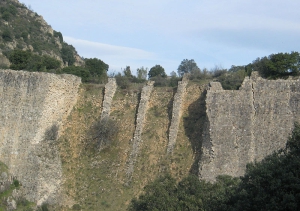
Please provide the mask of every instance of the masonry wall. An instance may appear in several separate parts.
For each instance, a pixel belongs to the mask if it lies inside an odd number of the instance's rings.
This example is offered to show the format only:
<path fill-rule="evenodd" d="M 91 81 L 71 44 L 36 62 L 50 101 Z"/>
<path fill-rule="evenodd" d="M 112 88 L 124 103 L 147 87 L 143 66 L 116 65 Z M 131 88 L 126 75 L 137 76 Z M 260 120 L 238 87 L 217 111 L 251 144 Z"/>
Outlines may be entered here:
<path fill-rule="evenodd" d="M 102 111 L 101 115 L 101 119 L 103 119 L 108 118 L 110 113 L 112 101 L 117 88 L 116 78 L 108 78 L 108 82 L 105 86 L 105 93 L 103 103 Z"/>
<path fill-rule="evenodd" d="M 145 118 L 148 107 L 148 104 L 153 87 L 154 83 L 153 81 L 148 81 L 147 85 L 144 86 L 142 90 L 136 118 L 136 126 L 133 139 L 132 142 L 132 149 L 129 157 L 128 164 L 128 168 L 126 172 L 128 178 L 128 182 L 132 181 L 131 180 L 132 175 L 134 171 L 134 165 L 136 161 L 137 156 L 139 152 L 139 148 L 142 141 L 142 137 L 143 127 L 145 122 Z"/>
<path fill-rule="evenodd" d="M 177 92 L 174 97 L 172 113 L 172 117 L 170 126 L 169 131 L 169 140 L 167 149 L 167 153 L 172 153 L 176 142 L 178 131 L 179 124 L 181 119 L 182 106 L 185 95 L 186 90 L 186 85 L 188 84 L 188 80 L 182 80 L 184 81 L 179 81 L 178 84 Z"/>
<path fill-rule="evenodd" d="M 202 153 L 199 170 L 200 177 L 209 180 L 214 180 L 217 175 L 224 174 L 235 176 L 243 175 L 248 162 L 259 161 L 274 151 L 284 147 L 288 137 L 292 130 L 295 121 L 300 121 L 299 115 L 300 85 L 300 80 L 266 80 L 259 77 L 254 73 L 251 77 L 245 79 L 240 89 L 235 91 L 223 90 L 219 82 L 214 82 L 210 83 L 210 87 L 207 92 L 206 101 L 207 122 L 208 126 L 203 134 Z"/>
<path fill-rule="evenodd" d="M 64 120 L 68 115 L 76 102 L 78 88 L 81 82 L 80 78 L 70 75 L 57 75 L 45 73 L 39 73 L 7 70 L 0 70 L 0 160 L 6 164 L 13 175 L 17 177 L 22 184 L 25 196 L 28 200 L 37 202 L 39 205 L 43 202 L 56 203 L 59 197 L 60 185 L 62 178 L 61 164 L 59 154 L 53 139 L 45 134 L 55 127 L 59 128 L 58 135 L 62 132 L 64 125 Z"/>

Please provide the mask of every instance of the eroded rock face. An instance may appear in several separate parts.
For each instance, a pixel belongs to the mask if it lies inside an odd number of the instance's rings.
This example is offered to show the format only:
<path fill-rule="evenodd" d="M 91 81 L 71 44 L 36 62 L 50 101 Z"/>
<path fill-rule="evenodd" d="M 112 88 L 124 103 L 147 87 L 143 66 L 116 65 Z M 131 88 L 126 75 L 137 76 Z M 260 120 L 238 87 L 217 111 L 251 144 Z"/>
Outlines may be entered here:
<path fill-rule="evenodd" d="M 206 96 L 207 127 L 203 134 L 204 137 L 202 145 L 202 158 L 200 162 L 200 177 L 207 180 L 214 180 L 217 175 L 224 174 L 235 176 L 240 176 L 244 174 L 246 164 L 255 160 L 259 161 L 274 151 L 284 147 L 288 137 L 291 133 L 295 121 L 300 121 L 300 102 L 300 80 L 266 80 L 257 76 L 254 72 L 250 78 L 245 78 L 240 90 L 223 90 L 221 86 L 218 82 L 212 82 Z"/>
<path fill-rule="evenodd" d="M 62 174 L 60 157 L 55 144 L 55 140 L 64 127 L 64 120 L 69 114 L 77 100 L 78 88 L 81 82 L 80 78 L 70 75 L 59 75 L 44 73 L 40 73 L 6 70 L 0 70 L 0 160 L 6 164 L 10 170 L 11 174 L 16 176 L 23 186 L 25 191 L 25 196 L 28 200 L 37 202 L 39 204 L 46 202 L 55 204 L 58 200 Z M 51 134 L 51 129 L 55 130 Z"/>

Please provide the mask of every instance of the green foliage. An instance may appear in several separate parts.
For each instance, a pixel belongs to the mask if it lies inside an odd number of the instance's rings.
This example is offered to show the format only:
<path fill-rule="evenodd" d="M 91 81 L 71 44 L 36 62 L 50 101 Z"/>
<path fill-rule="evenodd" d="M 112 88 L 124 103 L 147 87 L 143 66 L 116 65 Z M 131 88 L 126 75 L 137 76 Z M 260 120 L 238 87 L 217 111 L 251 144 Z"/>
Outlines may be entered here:
<path fill-rule="evenodd" d="M 229 206 L 229 210 L 273 210 L 273 211 L 280 210 L 300 210 L 300 128 L 299 124 L 295 124 L 294 130 L 286 145 L 286 148 L 273 153 L 272 155 L 268 156 L 260 162 L 251 163 L 247 165 L 247 169 L 245 174 L 241 179 L 242 181 L 235 194 L 233 194 L 227 203 Z"/>
<path fill-rule="evenodd" d="M 236 72 L 233 72 L 229 71 L 225 73 L 218 77 L 218 81 L 220 81 L 222 85 L 222 87 L 226 90 L 238 90 L 241 85 L 246 75 L 246 73 L 244 69 L 241 69 Z"/>
<path fill-rule="evenodd" d="M 178 71 L 178 75 L 181 76 L 182 76 L 186 73 L 190 73 L 194 71 L 194 72 L 198 70 L 200 70 L 200 69 L 197 65 L 195 61 L 193 59 L 189 60 L 188 59 L 184 59 L 179 66 L 177 70 Z"/>
<path fill-rule="evenodd" d="M 238 178 L 233 178 L 229 176 L 218 176 L 216 183 L 211 183 L 203 181 L 200 181 L 198 177 L 194 175 L 189 175 L 177 184 L 175 179 L 168 174 L 167 175 L 160 177 L 145 187 L 145 193 L 141 195 L 138 199 L 133 199 L 129 207 L 129 211 L 148 210 L 187 210 L 191 211 L 208 210 L 214 211 L 222 208 L 224 203 L 232 192 L 239 182 Z"/>
<path fill-rule="evenodd" d="M 117 135 L 119 128 L 119 127 L 116 121 L 110 118 L 106 118 L 102 119 L 98 119 L 92 126 L 90 130 L 91 142 L 87 143 L 89 145 L 93 148 L 96 149 L 100 150 L 106 147 L 110 146 L 115 139 Z"/>
<path fill-rule="evenodd" d="M 91 82 L 97 83 L 105 81 L 107 78 L 107 73 L 109 66 L 101 60 L 96 58 L 91 58 L 89 59 L 85 59 L 85 68 L 89 71 L 90 75 L 90 79 L 89 77 L 88 81 Z"/>
<path fill-rule="evenodd" d="M 136 211 L 140 210 L 147 211 L 158 210 L 156 211 L 162 210 L 169 211 L 178 210 L 177 207 L 178 204 L 176 192 L 177 190 L 176 180 L 169 175 L 165 175 L 167 176 L 160 177 L 145 187 L 145 194 L 141 195 L 138 199 L 133 199 L 130 206 L 129 210 L 132 211 Z"/>
<path fill-rule="evenodd" d="M 57 60 L 51 57 L 45 55 L 41 56 L 31 53 L 33 52 L 27 51 L 18 50 L 15 50 L 11 51 L 8 57 L 11 63 L 10 69 L 19 70 L 40 71 L 47 71 L 53 69 L 58 69 L 61 65 L 60 61 Z"/>
<path fill-rule="evenodd" d="M 154 65 L 156 66 L 152 67 L 148 73 L 149 78 L 150 78 L 158 76 L 165 77 L 167 76 L 163 67 L 159 65 Z"/>
<path fill-rule="evenodd" d="M 14 179 L 13 182 L 14 185 L 17 189 L 20 185 L 20 184 L 18 180 Z"/>
<path fill-rule="evenodd" d="M 123 71 L 124 76 L 128 78 L 132 78 L 133 76 L 131 72 L 130 66 L 126 66 L 126 67 Z"/>
<path fill-rule="evenodd" d="M 169 79 L 160 75 L 158 75 L 150 78 L 152 79 L 150 80 L 155 81 L 154 86 L 159 87 L 164 87 L 169 86 L 170 82 Z"/>
<path fill-rule="evenodd" d="M 72 210 L 81 210 L 81 206 L 79 204 L 75 204 L 72 206 Z"/>
<path fill-rule="evenodd" d="M 63 37 L 61 32 L 58 32 L 54 30 L 53 35 L 54 37 L 58 37 L 60 41 L 60 43 L 63 43 Z"/>
<path fill-rule="evenodd" d="M 82 78 L 82 82 L 102 83 L 103 82 L 107 80 L 107 75 L 108 65 L 99 59 L 95 58 L 91 59 L 85 59 L 85 67 L 77 66 L 71 66 L 65 67 L 61 70 L 61 74 L 62 73 L 72 74 Z"/>
<path fill-rule="evenodd" d="M 87 82 L 90 77 L 90 73 L 86 68 L 79 66 L 67 66 L 69 67 L 65 67 L 60 71 L 63 73 L 72 74 L 82 78 L 82 82 Z"/>
<path fill-rule="evenodd" d="M 17 11 L 16 7 L 14 5 L 10 5 L 8 6 L 4 6 L 0 7 L 0 12 L 2 15 L 2 19 L 6 20 L 4 21 L 9 21 L 11 17 L 12 16 L 16 15 Z"/>
<path fill-rule="evenodd" d="M 64 42 L 62 45 L 61 53 L 62 59 L 64 63 L 64 64 L 68 64 L 68 66 L 70 66 L 74 64 L 75 62 L 75 55 L 74 57 L 75 48 L 71 45 L 68 44 Z"/>
<path fill-rule="evenodd" d="M 8 58 L 11 63 L 11 64 L 10 68 L 16 70 L 21 70 L 26 68 L 30 58 L 32 56 L 31 52 L 27 51 L 17 50 L 15 50 L 11 52 Z"/>
<path fill-rule="evenodd" d="M 128 210 L 179 210 L 236 211 L 242 210 L 247 211 L 265 210 L 266 211 L 288 210 L 295 211 L 300 209 L 300 125 L 296 123 L 292 135 L 288 140 L 285 148 L 276 152 L 268 156 L 260 162 L 248 163 L 245 175 L 239 179 L 224 175 L 216 177 L 216 183 L 211 183 L 199 180 L 196 176 L 190 175 L 177 184 L 169 175 L 159 178 L 145 187 L 145 193 L 141 195 L 138 199 L 133 199 Z"/>
<path fill-rule="evenodd" d="M 9 42 L 13 41 L 13 36 L 10 30 L 8 29 L 4 29 L 3 33 L 2 31 L 2 36 L 3 40 Z"/>
<path fill-rule="evenodd" d="M 127 89 L 131 86 L 130 85 L 131 82 L 129 78 L 121 75 L 121 73 L 118 73 L 115 77 L 117 84 L 121 89 Z"/>
<path fill-rule="evenodd" d="M 268 78 L 273 78 L 273 79 L 290 75 L 298 75 L 300 70 L 300 56 L 298 52 L 293 52 L 289 53 L 282 53 L 272 54 L 267 57 L 258 58 L 246 67 L 247 71 L 247 72 L 254 71 L 258 71 L 261 75 L 262 76 Z"/>
<path fill-rule="evenodd" d="M 138 68 L 137 71 L 137 78 L 140 80 L 146 80 L 147 78 L 147 76 L 148 68 L 140 67 L 142 68 Z"/>
<path fill-rule="evenodd" d="M 6 21 L 8 21 L 10 18 L 10 13 L 8 11 L 5 11 L 4 13 L 3 11 L 2 18 L 3 19 Z"/>
<path fill-rule="evenodd" d="M 175 76 L 177 75 L 174 75 L 170 77 L 172 78 L 169 79 L 169 86 L 172 87 L 177 87 L 178 85 L 178 81 L 182 80 L 181 79 L 181 78 Z"/>

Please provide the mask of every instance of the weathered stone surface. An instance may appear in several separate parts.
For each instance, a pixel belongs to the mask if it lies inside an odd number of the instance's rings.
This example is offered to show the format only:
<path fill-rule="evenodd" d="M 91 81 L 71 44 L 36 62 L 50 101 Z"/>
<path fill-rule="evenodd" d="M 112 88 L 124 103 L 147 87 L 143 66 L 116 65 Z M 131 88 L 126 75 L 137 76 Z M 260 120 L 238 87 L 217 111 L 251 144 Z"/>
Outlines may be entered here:
<path fill-rule="evenodd" d="M 128 182 L 132 181 L 131 180 L 134 169 L 134 165 L 139 151 L 139 147 L 142 141 L 141 137 L 145 120 L 145 116 L 148 108 L 148 104 L 151 93 L 153 88 L 154 82 L 155 81 L 148 81 L 147 85 L 143 87 L 141 95 L 141 98 L 139 103 L 137 116 L 136 119 L 136 126 L 133 139 L 132 149 L 129 158 L 128 164 L 128 168 L 126 173 L 129 181 Z"/>
<path fill-rule="evenodd" d="M 105 86 L 105 93 L 103 103 L 101 117 L 101 119 L 104 119 L 109 117 L 111 106 L 112 101 L 117 88 L 116 78 L 108 78 L 108 82 Z"/>
<path fill-rule="evenodd" d="M 181 119 L 181 115 L 182 101 L 183 101 L 186 90 L 186 85 L 188 84 L 188 80 L 184 78 L 184 80 L 178 82 L 178 85 L 177 92 L 174 97 L 172 113 L 172 118 L 169 130 L 169 140 L 167 149 L 167 153 L 172 153 L 173 151 L 174 145 L 175 147 L 177 137 L 179 124 Z"/>
<path fill-rule="evenodd" d="M 214 180 L 217 175 L 224 174 L 235 176 L 243 175 L 248 162 L 259 161 L 274 151 L 284 147 L 288 137 L 293 128 L 294 122 L 300 120 L 300 102 L 300 80 L 266 80 L 257 76 L 257 73 L 253 73 L 251 78 L 246 77 L 239 91 L 223 90 L 221 86 L 218 82 L 211 83 L 206 97 L 207 127 L 203 134 L 202 153 L 202 157 L 199 167 L 200 177 L 207 180 Z"/>
<path fill-rule="evenodd" d="M 59 129 L 58 134 L 62 132 L 64 119 L 68 116 L 70 112 L 77 100 L 77 94 L 80 83 L 80 78 L 70 75 L 59 75 L 44 73 L 40 73 L 6 70 L 0 70 L 0 160 L 4 162 L 8 167 L 12 175 L 16 176 L 24 188 L 25 196 L 28 200 L 37 202 L 39 205 L 43 202 L 53 203 L 57 202 L 60 186 L 62 174 L 60 157 L 53 140 L 49 140 L 49 137 L 45 137 L 45 132 L 54 125 L 57 125 Z"/>

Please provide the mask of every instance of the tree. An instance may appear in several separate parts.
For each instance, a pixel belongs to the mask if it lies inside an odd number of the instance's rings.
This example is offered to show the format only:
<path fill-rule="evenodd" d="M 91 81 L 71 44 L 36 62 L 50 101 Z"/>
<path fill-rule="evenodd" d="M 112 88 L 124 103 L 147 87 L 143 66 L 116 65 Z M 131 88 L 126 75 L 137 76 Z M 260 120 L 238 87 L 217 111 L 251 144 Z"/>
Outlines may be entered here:
<path fill-rule="evenodd" d="M 137 78 L 140 80 L 146 80 L 147 78 L 147 76 L 148 68 L 140 67 L 142 68 L 138 68 L 137 71 Z"/>
<path fill-rule="evenodd" d="M 300 209 L 300 126 L 296 122 L 292 135 L 288 140 L 285 149 L 273 153 L 272 155 L 268 156 L 260 162 L 248 164 L 245 175 L 241 178 L 241 182 L 235 193 L 231 195 L 227 204 L 230 208 L 226 210 L 268 210 L 295 210 L 295 211 Z"/>
<path fill-rule="evenodd" d="M 269 78 L 276 78 L 289 75 L 298 75 L 300 71 L 300 54 L 297 52 L 292 52 L 290 53 L 282 53 L 272 54 L 267 57 L 258 58 L 252 62 L 252 64 L 247 65 L 246 68 L 247 73 L 253 71 L 258 71 L 261 75 L 261 76 Z"/>
<path fill-rule="evenodd" d="M 163 210 L 177 210 L 178 204 L 176 192 L 177 190 L 176 184 L 176 180 L 169 175 L 164 175 L 166 176 L 162 176 L 157 179 L 152 183 L 148 184 L 144 189 L 146 193 L 140 196 L 139 195 L 139 199 L 133 199 L 129 208 L 130 211 L 137 211 L 144 210 L 142 211 Z"/>
<path fill-rule="evenodd" d="M 197 65 L 195 61 L 193 59 L 189 60 L 188 59 L 184 59 L 179 66 L 177 70 L 178 71 L 178 75 L 181 76 L 182 76 L 186 73 L 191 73 L 191 72 L 196 70 L 200 70 Z"/>
<path fill-rule="evenodd" d="M 32 55 L 32 53 L 30 51 L 14 50 L 9 54 L 8 58 L 11 63 L 11 64 L 10 68 L 16 70 L 22 70 L 26 68 L 29 61 Z"/>
<path fill-rule="evenodd" d="M 90 73 L 91 77 L 91 81 L 96 82 L 100 82 L 107 78 L 108 64 L 105 64 L 102 60 L 95 58 L 91 59 L 85 59 L 85 67 Z"/>
<path fill-rule="evenodd" d="M 6 29 L 4 29 L 2 33 L 2 37 L 4 41 L 10 42 L 13 41 L 13 36 L 10 30 Z"/>
<path fill-rule="evenodd" d="M 62 73 L 72 74 L 82 78 L 82 82 L 87 82 L 90 76 L 90 73 L 86 68 L 78 66 L 67 66 L 69 67 L 65 67 L 62 69 Z"/>
<path fill-rule="evenodd" d="M 130 66 L 126 66 L 126 67 L 123 71 L 125 77 L 130 78 L 134 77 L 133 76 L 131 72 Z"/>
<path fill-rule="evenodd" d="M 72 45 L 68 45 L 68 44 L 64 42 L 62 45 L 61 54 L 63 61 L 63 62 L 69 66 L 73 65 L 75 63 L 75 59 L 74 55 L 75 49 Z"/>
<path fill-rule="evenodd" d="M 163 67 L 159 65 L 154 65 L 156 66 L 152 67 L 148 73 L 149 78 L 150 78 L 158 76 L 165 77 L 167 76 Z"/>

